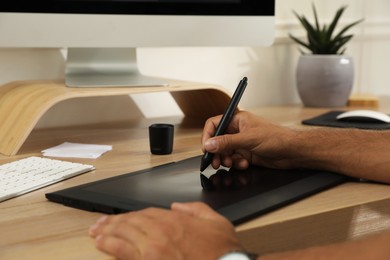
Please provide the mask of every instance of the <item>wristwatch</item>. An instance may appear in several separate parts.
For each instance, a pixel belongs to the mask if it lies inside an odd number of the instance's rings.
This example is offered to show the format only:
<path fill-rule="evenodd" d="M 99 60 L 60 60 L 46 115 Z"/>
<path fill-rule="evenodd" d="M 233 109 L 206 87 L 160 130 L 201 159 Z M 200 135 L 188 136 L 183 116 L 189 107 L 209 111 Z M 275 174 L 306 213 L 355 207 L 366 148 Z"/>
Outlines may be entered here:
<path fill-rule="evenodd" d="M 243 251 L 231 251 L 218 258 L 218 260 L 256 260 L 258 257 L 258 255 L 254 253 L 251 253 Z"/>

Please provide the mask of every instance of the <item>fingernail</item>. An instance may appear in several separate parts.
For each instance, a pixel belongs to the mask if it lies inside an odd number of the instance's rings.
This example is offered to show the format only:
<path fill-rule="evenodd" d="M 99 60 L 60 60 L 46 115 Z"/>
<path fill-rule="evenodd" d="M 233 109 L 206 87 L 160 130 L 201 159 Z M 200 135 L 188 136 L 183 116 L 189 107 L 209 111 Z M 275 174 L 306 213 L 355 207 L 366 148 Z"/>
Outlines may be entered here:
<path fill-rule="evenodd" d="M 99 224 L 100 224 L 105 222 L 108 216 L 106 215 L 105 215 L 101 217 L 95 222 Z"/>
<path fill-rule="evenodd" d="M 107 218 L 107 216 L 103 216 L 99 218 L 89 229 L 89 234 L 92 236 L 96 235 L 96 231 L 101 224 L 104 223 Z"/>
<path fill-rule="evenodd" d="M 217 148 L 217 144 L 216 140 L 212 139 L 208 139 L 207 141 L 206 139 L 205 146 L 206 150 L 215 150 Z"/>
<path fill-rule="evenodd" d="M 91 236 L 95 236 L 96 235 L 96 231 L 99 225 L 97 224 L 92 225 L 89 229 L 89 235 Z"/>

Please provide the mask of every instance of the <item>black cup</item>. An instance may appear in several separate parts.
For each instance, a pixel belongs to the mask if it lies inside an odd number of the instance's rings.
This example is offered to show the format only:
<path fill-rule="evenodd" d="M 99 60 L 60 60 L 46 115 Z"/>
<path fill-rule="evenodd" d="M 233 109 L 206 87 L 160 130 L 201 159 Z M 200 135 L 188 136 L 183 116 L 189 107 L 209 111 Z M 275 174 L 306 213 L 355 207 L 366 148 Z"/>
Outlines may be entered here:
<path fill-rule="evenodd" d="M 150 150 L 152 154 L 161 155 L 168 154 L 172 153 L 173 147 L 174 130 L 174 126 L 170 124 L 152 124 L 149 128 L 149 134 Z"/>

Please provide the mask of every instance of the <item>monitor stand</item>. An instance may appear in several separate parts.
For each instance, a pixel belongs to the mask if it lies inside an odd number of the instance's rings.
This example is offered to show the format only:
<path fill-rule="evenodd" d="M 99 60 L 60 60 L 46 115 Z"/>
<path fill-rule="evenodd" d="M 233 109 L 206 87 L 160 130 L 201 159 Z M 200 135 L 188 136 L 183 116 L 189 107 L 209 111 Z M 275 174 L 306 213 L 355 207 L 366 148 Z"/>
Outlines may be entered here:
<path fill-rule="evenodd" d="M 68 48 L 66 69 L 65 74 L 65 84 L 69 87 L 130 87 L 161 86 L 166 86 L 169 84 L 161 79 L 157 79 L 141 75 L 138 69 L 136 58 L 136 48 Z"/>

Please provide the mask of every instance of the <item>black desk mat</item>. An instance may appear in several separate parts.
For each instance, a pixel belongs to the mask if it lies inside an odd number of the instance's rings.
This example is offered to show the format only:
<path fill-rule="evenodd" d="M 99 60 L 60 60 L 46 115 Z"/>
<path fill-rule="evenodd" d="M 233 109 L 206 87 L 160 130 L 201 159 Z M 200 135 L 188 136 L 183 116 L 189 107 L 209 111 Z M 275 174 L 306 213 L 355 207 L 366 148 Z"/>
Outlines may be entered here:
<path fill-rule="evenodd" d="M 335 110 L 334 111 L 330 111 L 315 117 L 303 120 L 302 124 L 306 125 L 323 126 L 331 127 L 348 128 L 368 129 L 377 130 L 385 130 L 390 129 L 390 123 L 372 122 L 356 122 L 340 121 L 336 119 L 337 116 L 342 113 L 347 111 Z"/>

